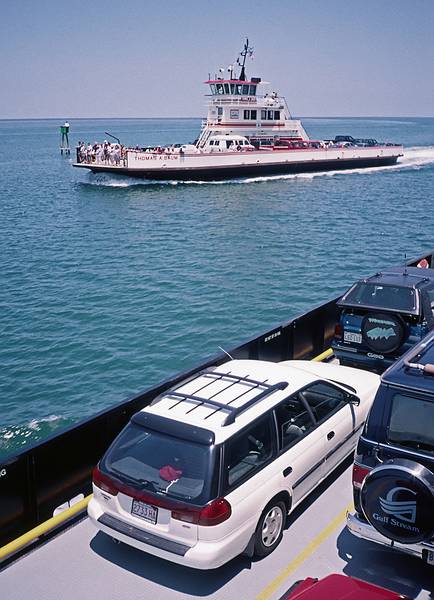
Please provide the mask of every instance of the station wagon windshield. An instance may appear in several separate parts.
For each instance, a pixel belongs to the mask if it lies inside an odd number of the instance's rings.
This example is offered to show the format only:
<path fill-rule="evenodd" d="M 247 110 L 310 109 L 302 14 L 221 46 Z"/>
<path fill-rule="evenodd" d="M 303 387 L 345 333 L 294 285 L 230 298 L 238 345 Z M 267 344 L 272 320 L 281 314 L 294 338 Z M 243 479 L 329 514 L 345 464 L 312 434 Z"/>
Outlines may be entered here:
<path fill-rule="evenodd" d="M 417 295 L 415 289 L 399 286 L 386 285 L 374 283 L 359 282 L 352 287 L 342 300 L 343 304 L 357 305 L 392 310 L 397 310 L 409 313 L 415 313 L 418 307 L 417 300 Z"/>
<path fill-rule="evenodd" d="M 108 473 L 136 488 L 187 501 L 202 502 L 208 501 L 210 492 L 210 484 L 208 475 L 211 467 L 211 454 L 209 446 L 205 446 L 166 435 L 131 423 L 121 434 L 109 450 L 103 461 L 103 467 Z"/>
<path fill-rule="evenodd" d="M 434 402 L 402 394 L 396 393 L 393 398 L 391 411 L 390 424 L 387 437 L 389 442 L 419 450 L 434 453 L 434 443 L 432 429 L 432 425 L 434 422 Z"/>

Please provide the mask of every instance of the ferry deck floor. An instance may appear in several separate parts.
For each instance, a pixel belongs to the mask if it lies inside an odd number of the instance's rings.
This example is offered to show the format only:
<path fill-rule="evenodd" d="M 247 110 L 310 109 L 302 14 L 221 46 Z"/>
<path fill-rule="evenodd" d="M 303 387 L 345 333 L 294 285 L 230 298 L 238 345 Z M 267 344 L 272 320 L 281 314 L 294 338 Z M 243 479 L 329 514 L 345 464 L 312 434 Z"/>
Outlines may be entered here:
<path fill-rule="evenodd" d="M 321 577 L 333 572 L 344 573 L 389 588 L 418 600 L 434 599 L 434 568 L 413 557 L 400 554 L 367 541 L 355 538 L 345 529 L 345 511 L 351 504 L 351 465 L 349 459 L 315 491 L 294 512 L 290 518 L 281 543 L 274 553 L 259 562 L 241 557 L 214 571 L 195 571 L 155 558 L 129 546 L 114 543 L 110 538 L 95 530 L 88 519 L 84 519 L 0 571 L 0 598 L 7 600 L 94 600 L 99 597 L 109 600 L 142 599 L 164 600 L 200 598 L 218 600 L 277 600 L 293 582 L 308 576 Z"/>

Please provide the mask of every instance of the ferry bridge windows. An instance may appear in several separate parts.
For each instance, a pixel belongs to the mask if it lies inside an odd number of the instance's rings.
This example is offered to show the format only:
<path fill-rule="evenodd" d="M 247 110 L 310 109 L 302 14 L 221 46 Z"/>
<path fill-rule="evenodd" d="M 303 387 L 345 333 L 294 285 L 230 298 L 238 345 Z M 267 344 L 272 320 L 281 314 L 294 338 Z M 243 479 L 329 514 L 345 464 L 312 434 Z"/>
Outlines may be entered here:
<path fill-rule="evenodd" d="M 280 111 L 278 110 L 261 110 L 261 120 L 280 120 Z"/>
<path fill-rule="evenodd" d="M 257 110 L 244 110 L 244 120 L 255 120 L 256 122 L 257 116 Z"/>
<path fill-rule="evenodd" d="M 250 94 L 248 95 L 255 96 L 256 94 L 256 85 L 251 85 L 249 86 L 250 90 Z"/>
<path fill-rule="evenodd" d="M 229 94 L 230 92 L 229 84 L 225 83 L 224 86 L 224 88 L 225 94 Z"/>

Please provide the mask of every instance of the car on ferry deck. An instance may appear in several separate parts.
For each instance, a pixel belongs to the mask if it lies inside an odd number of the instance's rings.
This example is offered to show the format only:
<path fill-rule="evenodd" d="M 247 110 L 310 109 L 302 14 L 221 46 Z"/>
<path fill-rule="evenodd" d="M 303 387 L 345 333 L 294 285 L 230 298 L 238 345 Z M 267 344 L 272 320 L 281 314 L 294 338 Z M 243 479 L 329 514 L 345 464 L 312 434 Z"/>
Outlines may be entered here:
<path fill-rule="evenodd" d="M 369 583 L 356 578 L 339 574 L 332 574 L 320 579 L 309 577 L 302 581 L 295 582 L 291 587 L 279 600 L 412 600 L 408 597 L 385 588 Z"/>
<path fill-rule="evenodd" d="M 403 267 L 392 268 L 356 282 L 342 297 L 337 303 L 341 311 L 332 346 L 335 355 L 339 360 L 340 364 L 368 369 L 381 373 L 410 348 L 421 340 L 434 326 L 434 268 Z"/>
<path fill-rule="evenodd" d="M 352 452 L 379 384 L 380 376 L 340 365 L 297 360 L 278 363 L 256 360 L 232 360 L 222 365 L 205 369 L 157 397 L 152 404 L 135 414 L 95 468 L 93 478 L 93 497 L 88 506 L 89 517 L 97 528 L 116 539 L 167 560 L 198 569 L 215 569 L 241 554 L 263 557 L 271 553 L 281 541 L 287 515 Z"/>
<path fill-rule="evenodd" d="M 366 539 L 394 550 L 420 558 L 434 566 L 434 333 L 430 333 L 425 339 L 413 348 L 384 373 L 366 424 L 357 446 L 353 471 L 353 487 L 355 511 L 347 516 L 347 527 L 355 536 Z"/>

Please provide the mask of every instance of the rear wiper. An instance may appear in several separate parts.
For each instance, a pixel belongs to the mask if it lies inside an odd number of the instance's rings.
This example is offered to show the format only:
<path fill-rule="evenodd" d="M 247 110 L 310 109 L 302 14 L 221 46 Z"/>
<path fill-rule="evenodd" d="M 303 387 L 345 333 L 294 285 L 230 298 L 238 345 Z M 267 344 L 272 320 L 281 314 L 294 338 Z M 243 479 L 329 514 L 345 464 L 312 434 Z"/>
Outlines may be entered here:
<path fill-rule="evenodd" d="M 122 479 L 124 479 L 131 483 L 135 485 L 139 484 L 141 486 L 145 488 L 150 488 L 154 491 L 157 491 L 153 482 L 143 478 L 135 478 L 126 474 L 115 469 L 112 470 Z"/>

